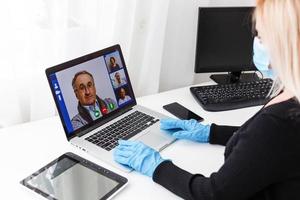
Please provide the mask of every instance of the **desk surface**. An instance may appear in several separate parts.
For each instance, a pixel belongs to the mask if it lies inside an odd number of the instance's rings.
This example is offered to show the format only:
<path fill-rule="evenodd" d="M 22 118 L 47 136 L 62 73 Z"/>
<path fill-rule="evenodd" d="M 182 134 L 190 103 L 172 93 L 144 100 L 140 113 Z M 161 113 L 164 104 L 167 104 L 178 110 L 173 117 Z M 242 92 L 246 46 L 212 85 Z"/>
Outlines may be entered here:
<path fill-rule="evenodd" d="M 42 120 L 0 129 L 0 156 L 1 160 L 0 169 L 0 177 L 1 199 L 45 199 L 19 184 L 21 180 L 39 169 L 65 152 L 73 152 L 89 160 L 118 173 L 128 178 L 129 182 L 128 186 L 113 199 L 179 199 L 179 198 L 159 185 L 153 182 L 151 179 L 136 172 L 128 173 L 122 172 L 95 158 L 77 149 L 67 142 L 61 123 L 58 116 Z M 189 91 L 189 87 L 178 89 L 139 98 L 137 100 L 139 104 L 167 115 L 171 117 L 171 115 L 161 108 L 164 105 L 176 101 L 203 117 L 205 119 L 204 123 L 215 123 L 225 125 L 241 125 L 258 110 L 261 106 L 230 111 L 218 112 L 207 112 L 202 109 L 194 99 Z M 213 172 L 218 170 L 223 162 L 223 155 L 224 147 L 217 145 L 213 145 L 196 143 L 184 140 L 176 141 L 176 142 L 161 152 L 162 157 L 170 159 L 178 166 L 192 173 L 200 173 L 208 176 Z"/>

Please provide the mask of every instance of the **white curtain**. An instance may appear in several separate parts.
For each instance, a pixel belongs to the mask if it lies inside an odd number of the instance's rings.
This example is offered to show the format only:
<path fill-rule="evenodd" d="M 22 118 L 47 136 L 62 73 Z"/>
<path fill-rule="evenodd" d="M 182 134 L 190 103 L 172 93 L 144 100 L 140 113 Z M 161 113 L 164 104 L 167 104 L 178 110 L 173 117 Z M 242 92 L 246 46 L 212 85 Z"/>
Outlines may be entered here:
<path fill-rule="evenodd" d="M 151 94 L 158 92 L 166 26 L 169 6 L 169 0 L 160 1 L 155 0 L 45 0 L 0 0 L 0 20 L 1 24 L 0 47 L 0 82 L 1 86 L 0 111 L 0 128 L 18 123 L 41 119 L 55 115 L 56 111 L 44 70 L 49 67 L 117 43 L 121 45 L 127 65 L 136 96 Z"/>

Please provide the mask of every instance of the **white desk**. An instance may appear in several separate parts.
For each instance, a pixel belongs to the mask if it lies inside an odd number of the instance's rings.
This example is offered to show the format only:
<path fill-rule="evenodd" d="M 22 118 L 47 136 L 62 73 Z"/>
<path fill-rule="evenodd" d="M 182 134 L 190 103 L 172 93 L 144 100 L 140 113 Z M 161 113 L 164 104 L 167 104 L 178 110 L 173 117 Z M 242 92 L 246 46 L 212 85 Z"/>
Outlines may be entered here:
<path fill-rule="evenodd" d="M 179 199 L 179 198 L 159 185 L 153 182 L 151 179 L 136 172 L 129 173 L 125 173 L 111 167 L 107 164 L 77 149 L 67 142 L 59 117 L 54 117 L 46 119 L 2 129 L 0 129 L 0 156 L 1 160 L 0 169 L 0 199 L 20 199 L 24 200 L 35 199 L 45 199 L 19 184 L 20 180 L 26 177 L 50 162 L 62 154 L 69 151 L 77 154 L 89 160 L 114 171 L 128 178 L 129 182 L 128 186 L 113 199 Z M 203 117 L 206 123 L 215 123 L 227 125 L 240 125 L 256 112 L 261 107 L 254 107 L 231 111 L 221 112 L 207 112 L 202 109 L 194 99 L 189 91 L 189 87 L 178 89 L 143 97 L 137 100 L 139 104 L 170 116 L 172 116 L 162 109 L 163 105 L 176 101 Z M 171 159 L 179 166 L 193 173 L 201 173 L 207 176 L 212 172 L 218 170 L 223 162 L 223 155 L 224 147 L 216 145 L 202 144 L 181 140 L 176 142 L 167 148 L 161 153 L 163 157 Z"/>

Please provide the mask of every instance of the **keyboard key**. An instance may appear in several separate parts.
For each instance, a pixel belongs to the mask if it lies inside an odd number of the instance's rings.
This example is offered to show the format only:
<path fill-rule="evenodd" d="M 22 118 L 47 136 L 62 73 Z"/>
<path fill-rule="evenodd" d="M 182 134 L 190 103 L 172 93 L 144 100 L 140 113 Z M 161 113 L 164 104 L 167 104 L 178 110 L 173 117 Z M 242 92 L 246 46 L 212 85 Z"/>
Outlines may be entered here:
<path fill-rule="evenodd" d="M 132 132 L 123 138 L 125 140 L 127 140 L 137 134 L 141 132 L 143 130 L 141 129 L 136 129 L 136 130 Z"/>

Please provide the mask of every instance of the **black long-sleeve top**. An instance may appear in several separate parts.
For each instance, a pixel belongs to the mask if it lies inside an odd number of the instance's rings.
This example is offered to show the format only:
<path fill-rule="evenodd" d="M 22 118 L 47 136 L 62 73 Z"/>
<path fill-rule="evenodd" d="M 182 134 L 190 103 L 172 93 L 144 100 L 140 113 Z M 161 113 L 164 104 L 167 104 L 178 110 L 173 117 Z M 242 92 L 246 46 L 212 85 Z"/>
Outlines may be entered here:
<path fill-rule="evenodd" d="M 170 161 L 163 161 L 156 169 L 153 176 L 154 181 L 181 197 L 185 199 L 190 199 L 239 200 L 247 199 L 256 200 L 300 200 L 300 104 L 293 99 L 269 106 L 261 110 L 240 127 L 220 126 L 212 124 L 210 134 L 210 143 L 215 144 L 226 145 L 225 152 L 225 162 L 217 172 L 211 174 L 209 178 L 199 174 L 192 174 L 176 166 Z"/>

